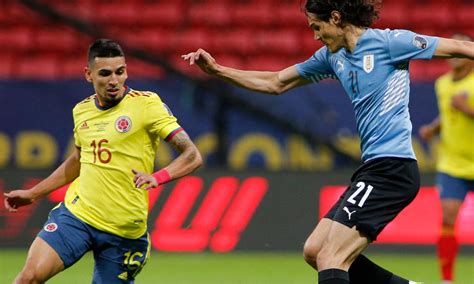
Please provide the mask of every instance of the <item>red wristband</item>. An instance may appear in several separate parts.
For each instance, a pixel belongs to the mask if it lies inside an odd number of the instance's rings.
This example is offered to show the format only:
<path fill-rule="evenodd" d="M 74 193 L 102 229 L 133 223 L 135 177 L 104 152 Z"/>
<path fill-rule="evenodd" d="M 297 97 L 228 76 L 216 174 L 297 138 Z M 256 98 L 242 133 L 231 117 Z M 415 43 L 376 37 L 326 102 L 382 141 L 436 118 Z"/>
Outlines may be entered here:
<path fill-rule="evenodd" d="M 154 173 L 153 172 L 153 176 L 157 181 L 158 185 L 164 184 L 170 181 L 171 179 L 169 172 L 165 169 L 160 169 L 160 170 Z"/>

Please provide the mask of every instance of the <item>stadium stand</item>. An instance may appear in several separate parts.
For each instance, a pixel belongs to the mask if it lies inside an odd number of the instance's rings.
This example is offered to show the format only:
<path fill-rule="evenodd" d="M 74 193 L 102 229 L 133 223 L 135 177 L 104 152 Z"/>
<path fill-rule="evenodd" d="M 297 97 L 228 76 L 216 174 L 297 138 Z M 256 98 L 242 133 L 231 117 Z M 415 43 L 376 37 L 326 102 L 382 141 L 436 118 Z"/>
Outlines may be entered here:
<path fill-rule="evenodd" d="M 180 63 L 180 55 L 199 47 L 207 48 L 222 62 L 245 68 L 282 67 L 305 60 L 322 44 L 313 40 L 299 5 L 299 1 L 269 0 L 228 0 L 222 1 L 202 0 L 198 1 L 184 0 L 173 1 L 127 0 L 123 1 L 113 0 L 49 0 L 25 1 L 3 0 L 0 12 L 0 38 L 4 51 L 0 73 L 0 79 L 17 79 L 30 78 L 40 66 L 43 73 L 37 78 L 46 79 L 55 79 L 81 77 L 81 60 L 75 58 L 79 51 L 85 51 L 92 36 L 78 27 L 72 27 L 54 20 L 31 7 L 27 2 L 37 2 L 56 11 L 61 14 L 97 28 L 101 36 L 114 38 L 127 47 L 141 50 L 168 61 L 184 72 L 192 72 Z M 381 19 L 374 24 L 377 28 L 407 28 L 423 34 L 450 36 L 452 31 L 464 32 L 472 35 L 474 31 L 471 18 L 474 13 L 473 1 L 461 0 L 444 1 L 439 0 L 409 1 L 405 0 L 386 0 L 381 10 Z M 432 80 L 447 70 L 447 66 L 435 61 L 415 63 L 412 67 L 414 80 Z M 150 77 L 164 74 L 161 69 L 142 62 L 140 66 L 154 72 L 138 72 L 143 76 Z"/>

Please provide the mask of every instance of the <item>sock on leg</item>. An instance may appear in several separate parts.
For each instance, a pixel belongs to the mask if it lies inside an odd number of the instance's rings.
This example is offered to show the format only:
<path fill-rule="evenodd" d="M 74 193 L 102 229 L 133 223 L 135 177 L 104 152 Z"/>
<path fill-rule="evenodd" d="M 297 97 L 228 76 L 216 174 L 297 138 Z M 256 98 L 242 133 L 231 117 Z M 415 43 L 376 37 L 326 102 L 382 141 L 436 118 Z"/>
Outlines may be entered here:
<path fill-rule="evenodd" d="M 437 244 L 437 248 L 438 260 L 440 265 L 442 277 L 443 281 L 453 281 L 453 274 L 454 264 L 459 248 L 459 244 L 456 239 L 454 232 L 454 226 L 449 226 L 443 225 L 440 237 Z"/>
<path fill-rule="evenodd" d="M 407 284 L 410 282 L 408 280 L 404 279 L 381 267 L 371 261 L 363 255 L 359 255 L 353 263 L 349 269 L 349 276 L 351 284 L 378 284 L 382 283 L 395 284 Z"/>
<path fill-rule="evenodd" d="M 321 284 L 349 284 L 349 277 L 348 272 L 338 269 L 325 269 L 327 270 L 323 270 L 318 273 L 318 283 Z"/>

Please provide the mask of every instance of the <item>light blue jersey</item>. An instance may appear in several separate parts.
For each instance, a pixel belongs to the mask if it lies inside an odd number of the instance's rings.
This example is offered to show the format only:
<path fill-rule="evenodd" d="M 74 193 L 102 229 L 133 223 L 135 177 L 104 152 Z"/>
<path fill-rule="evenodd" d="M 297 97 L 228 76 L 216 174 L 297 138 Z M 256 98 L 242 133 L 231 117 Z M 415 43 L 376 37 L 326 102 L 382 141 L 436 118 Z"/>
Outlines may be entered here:
<path fill-rule="evenodd" d="M 408 108 L 410 86 L 408 67 L 410 59 L 431 59 L 438 44 L 438 38 L 419 35 L 407 30 L 391 30 L 367 29 L 359 39 L 352 54 L 343 48 L 333 54 L 325 47 L 321 48 L 310 58 L 306 61 L 295 66 L 301 76 L 314 82 L 327 78 L 334 78 L 339 80 L 351 100 L 355 114 L 357 126 L 361 141 L 362 160 L 365 162 L 372 159 L 382 157 L 398 157 L 415 159 L 411 139 L 411 132 L 412 128 Z"/>

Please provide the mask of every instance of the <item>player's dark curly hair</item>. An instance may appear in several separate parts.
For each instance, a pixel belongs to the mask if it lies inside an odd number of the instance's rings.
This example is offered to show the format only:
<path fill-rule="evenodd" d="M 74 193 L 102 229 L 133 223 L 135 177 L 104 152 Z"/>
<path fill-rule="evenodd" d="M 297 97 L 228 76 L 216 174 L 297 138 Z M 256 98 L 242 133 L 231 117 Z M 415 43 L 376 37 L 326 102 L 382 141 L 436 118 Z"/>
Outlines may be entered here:
<path fill-rule="evenodd" d="M 89 46 L 88 53 L 88 61 L 89 65 L 96 57 L 123 57 L 124 53 L 121 47 L 118 43 L 113 41 L 109 39 L 99 39 L 95 41 Z"/>
<path fill-rule="evenodd" d="M 307 0 L 304 9 L 306 13 L 314 14 L 322 21 L 328 22 L 331 16 L 331 11 L 339 11 L 342 16 L 342 24 L 350 24 L 361 27 L 368 27 L 372 25 L 373 21 L 378 18 L 378 9 L 381 4 L 382 0 Z"/>

